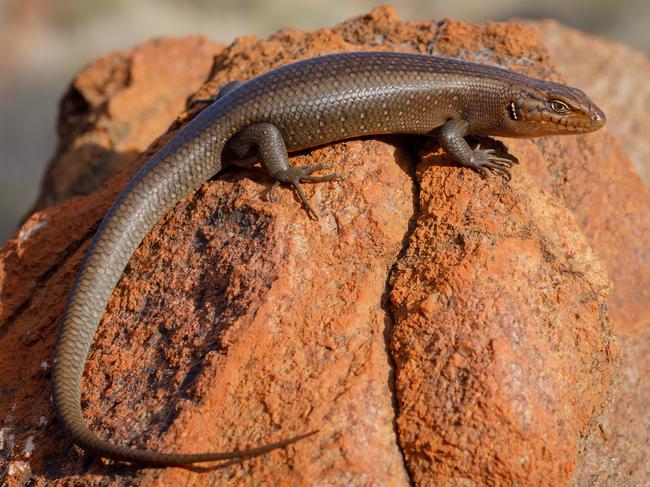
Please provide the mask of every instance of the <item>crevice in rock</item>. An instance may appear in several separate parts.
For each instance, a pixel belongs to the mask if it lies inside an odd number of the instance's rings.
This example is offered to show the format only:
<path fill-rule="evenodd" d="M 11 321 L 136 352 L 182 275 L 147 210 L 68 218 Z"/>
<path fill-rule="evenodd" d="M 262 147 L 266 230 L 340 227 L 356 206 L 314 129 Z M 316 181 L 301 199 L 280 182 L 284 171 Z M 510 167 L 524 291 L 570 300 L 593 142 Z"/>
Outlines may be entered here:
<path fill-rule="evenodd" d="M 399 415 L 399 404 L 397 396 L 396 371 L 397 367 L 392 352 L 391 345 L 392 333 L 395 323 L 395 318 L 390 300 L 391 284 L 399 262 L 405 256 L 409 246 L 410 239 L 416 227 L 420 211 L 419 199 L 420 189 L 416 175 L 416 165 L 419 161 L 418 150 L 419 144 L 415 143 L 413 138 L 408 138 L 400 145 L 409 149 L 399 151 L 398 155 L 402 157 L 404 161 L 398 161 L 401 165 L 409 168 L 409 173 L 413 182 L 413 212 L 408 222 L 408 226 L 403 238 L 400 250 L 386 277 L 385 290 L 382 297 L 381 307 L 388 317 L 384 331 L 384 339 L 386 355 L 390 371 L 388 379 L 392 405 L 394 413 L 393 418 L 393 428 L 396 439 L 396 445 L 401 455 L 409 485 L 414 486 L 415 482 L 400 441 L 397 419 Z"/>

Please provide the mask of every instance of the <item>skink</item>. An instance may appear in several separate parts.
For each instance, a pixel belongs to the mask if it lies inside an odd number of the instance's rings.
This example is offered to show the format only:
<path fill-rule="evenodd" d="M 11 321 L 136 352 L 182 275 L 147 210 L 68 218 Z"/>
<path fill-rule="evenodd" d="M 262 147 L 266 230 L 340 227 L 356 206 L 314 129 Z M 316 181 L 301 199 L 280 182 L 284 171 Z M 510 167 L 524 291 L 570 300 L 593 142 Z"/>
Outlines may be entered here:
<path fill-rule="evenodd" d="M 493 171 L 510 179 L 511 160 L 479 147 L 471 148 L 464 137 L 469 135 L 519 137 L 587 133 L 605 125 L 605 115 L 582 91 L 560 84 L 527 77 L 496 67 L 431 56 L 397 53 L 361 52 L 328 55 L 290 64 L 223 91 L 222 95 L 188 124 L 140 169 L 116 200 L 97 231 L 73 287 L 59 332 L 53 372 L 54 403 L 60 423 L 77 445 L 94 454 L 116 460 L 162 466 L 241 458 L 263 453 L 292 443 L 314 432 L 248 450 L 219 453 L 192 454 L 162 453 L 116 445 L 101 439 L 85 425 L 80 402 L 80 386 L 87 356 L 106 304 L 132 254 L 150 229 L 177 201 L 222 170 L 224 148 L 243 159 L 253 150 L 274 181 L 292 185 L 311 214 L 316 215 L 300 188 L 300 182 L 334 180 L 339 174 L 316 176 L 311 173 L 324 167 L 300 168 L 290 166 L 288 152 L 364 135 L 389 134 L 437 135 L 442 147 L 456 161 L 485 175 Z"/>

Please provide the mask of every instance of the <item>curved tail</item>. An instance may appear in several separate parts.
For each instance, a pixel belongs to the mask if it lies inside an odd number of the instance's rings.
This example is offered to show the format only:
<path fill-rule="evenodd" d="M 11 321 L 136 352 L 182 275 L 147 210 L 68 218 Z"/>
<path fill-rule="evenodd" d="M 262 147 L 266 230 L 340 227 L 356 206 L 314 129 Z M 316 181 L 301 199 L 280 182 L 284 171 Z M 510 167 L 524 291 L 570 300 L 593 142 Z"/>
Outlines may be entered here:
<path fill-rule="evenodd" d="M 218 172 L 221 168 L 220 154 L 227 139 L 237 131 L 237 127 L 219 113 L 219 107 L 214 106 L 199 115 L 178 134 L 138 172 L 119 197 L 100 225 L 80 270 L 67 305 L 59 332 L 53 370 L 54 404 L 60 421 L 75 443 L 87 450 L 101 456 L 118 460 L 159 465 L 178 465 L 209 461 L 249 457 L 282 447 L 316 433 L 312 432 L 258 448 L 225 453 L 183 454 L 160 453 L 114 445 L 101 439 L 85 425 L 80 403 L 80 388 L 86 360 L 97 328 L 109 298 L 132 254 L 158 219 L 183 197 Z"/>
<path fill-rule="evenodd" d="M 144 450 L 113 444 L 100 438 L 84 425 L 81 409 L 77 406 L 75 411 L 67 408 L 65 413 L 71 415 L 67 420 L 60 416 L 61 420 L 69 426 L 68 432 L 74 438 L 75 442 L 85 450 L 110 459 L 154 466 L 174 466 L 187 465 L 195 463 L 248 458 L 263 454 L 275 449 L 284 447 L 305 438 L 317 433 L 317 430 L 280 441 L 249 449 L 224 452 L 190 454 L 178 453 L 167 453 L 148 450 Z"/>

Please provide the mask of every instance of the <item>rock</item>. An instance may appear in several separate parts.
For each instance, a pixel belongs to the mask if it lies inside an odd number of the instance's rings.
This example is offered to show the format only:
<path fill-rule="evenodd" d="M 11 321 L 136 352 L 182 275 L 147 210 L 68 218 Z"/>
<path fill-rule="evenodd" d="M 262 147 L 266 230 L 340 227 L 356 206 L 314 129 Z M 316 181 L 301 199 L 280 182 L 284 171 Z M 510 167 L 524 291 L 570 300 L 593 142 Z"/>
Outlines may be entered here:
<path fill-rule="evenodd" d="M 622 351 L 623 371 L 619 394 L 614 399 L 613 406 L 600 425 L 601 434 L 595 435 L 576 474 L 577 485 L 643 485 L 650 482 L 650 436 L 647 426 L 650 422 L 650 362 L 647 358 L 650 354 L 650 251 L 648 247 L 649 206 L 648 190 L 640 186 L 624 165 L 622 179 L 614 173 L 606 176 L 626 191 L 614 188 L 608 191 L 621 194 L 611 205 L 612 210 L 602 218 L 597 215 L 604 205 L 598 203 L 592 216 L 597 218 L 593 233 L 602 248 L 601 254 L 609 257 L 608 272 L 614 283 L 615 302 L 610 303 L 613 327 Z M 650 89 L 646 81 L 650 75 L 650 61 L 646 55 L 621 44 L 593 37 L 551 21 L 545 21 L 537 25 L 559 67 L 569 81 L 593 95 L 606 110 L 609 129 L 619 137 L 636 170 L 647 186 L 650 182 L 650 145 L 645 134 L 649 131 L 647 108 L 650 104 Z M 599 200 L 611 201 L 607 195 L 599 194 L 600 185 L 591 190 Z M 616 224 L 619 230 L 611 233 L 612 224 Z"/>
<path fill-rule="evenodd" d="M 616 139 L 606 131 L 579 138 L 547 138 L 535 142 L 502 140 L 521 163 L 510 185 L 452 165 L 433 140 L 424 145 L 409 136 L 347 141 L 297 155 L 294 164 L 329 162 L 348 176 L 344 181 L 307 187 L 308 195 L 322 216 L 318 222 L 308 219 L 291 190 L 280 190 L 277 204 L 269 204 L 261 197 L 271 184 L 261 169 L 229 170 L 186 197 L 156 225 L 134 255 L 108 305 L 87 364 L 83 393 L 84 413 L 92 429 L 115 442 L 165 451 L 225 451 L 259 445 L 318 428 L 320 433 L 279 451 L 219 468 L 140 469 L 89 459 L 63 435 L 52 412 L 49 380 L 56 330 L 76 271 L 100 218 L 134 171 L 197 111 L 192 107 L 134 161 L 107 165 L 96 191 L 62 200 L 33 215 L 0 253 L 0 346 L 0 375 L 2 434 L 0 457 L 36 485 L 80 484 L 205 485 L 284 483 L 423 485 L 504 483 L 569 485 L 574 475 L 585 471 L 585 454 L 602 430 L 598 423 L 612 396 L 620 361 L 607 314 L 608 273 L 620 266 L 633 274 L 614 283 L 627 291 L 645 275 L 631 266 L 645 255 L 642 246 L 649 227 L 641 218 L 636 227 L 619 216 L 621 201 L 626 209 L 648 209 L 639 182 Z M 211 77 L 192 98 L 205 98 L 231 79 L 246 79 L 292 61 L 332 51 L 379 49 L 440 54 L 499 64 L 535 76 L 560 79 L 539 36 L 531 25 L 400 21 L 392 9 L 384 7 L 330 29 L 307 32 L 285 29 L 265 40 L 246 36 L 215 55 Z M 615 290 L 608 309 L 616 319 L 633 319 L 640 305 Z M 148 117 L 125 120 L 128 133 L 161 133 Z M 63 117 L 66 133 L 82 133 L 71 118 Z M 197 90 L 188 79 L 178 93 Z M 85 173 L 71 168 L 67 181 Z M 130 109 L 138 111 L 138 96 Z"/>
<path fill-rule="evenodd" d="M 580 31 L 566 27 L 555 21 L 549 20 L 535 24 L 549 49 L 555 63 L 568 81 L 584 88 L 598 102 L 608 116 L 608 129 L 619 137 L 632 163 L 646 185 L 650 185 L 650 145 L 647 141 L 647 135 L 650 130 L 650 124 L 647 114 L 647 107 L 650 107 L 650 87 L 646 80 L 650 78 L 650 60 L 646 54 L 623 44 L 591 36 Z"/>
<path fill-rule="evenodd" d="M 550 198 L 522 171 L 509 187 L 499 183 L 486 185 L 479 179 L 458 177 L 455 167 L 440 169 L 441 157 L 420 164 L 420 214 L 405 257 L 399 262 L 391 296 L 395 309 L 396 324 L 391 343 L 396 363 L 400 442 L 416 485 L 453 485 L 459 481 L 459 472 L 474 485 L 565 485 L 575 469 L 581 437 L 589 431 L 589 423 L 600 413 L 616 375 L 617 348 L 610 335 L 604 299 L 609 285 L 603 268 L 580 232 L 572 215 Z"/>
<path fill-rule="evenodd" d="M 137 158 L 155 138 L 168 128 L 185 106 L 188 97 L 196 91 L 210 75 L 214 57 L 222 51 L 223 47 L 200 36 L 192 36 L 181 39 L 161 38 L 149 41 L 134 49 L 108 54 L 83 69 L 76 77 L 61 101 L 58 125 L 59 144 L 56 152 L 45 173 L 40 192 L 32 212 L 37 211 L 74 196 L 87 195 L 95 191 L 116 173 L 126 168 L 131 171 Z"/>

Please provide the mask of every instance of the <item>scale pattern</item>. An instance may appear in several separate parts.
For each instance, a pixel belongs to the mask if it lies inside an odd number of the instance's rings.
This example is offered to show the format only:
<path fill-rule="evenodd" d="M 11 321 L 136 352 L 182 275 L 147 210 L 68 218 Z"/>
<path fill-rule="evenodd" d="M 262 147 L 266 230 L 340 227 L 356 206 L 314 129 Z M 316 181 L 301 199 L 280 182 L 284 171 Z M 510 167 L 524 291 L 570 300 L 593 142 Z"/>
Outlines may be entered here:
<path fill-rule="evenodd" d="M 277 69 L 241 85 L 208 107 L 182 130 L 145 165 L 123 191 L 105 217 L 96 234 L 79 273 L 64 314 L 58 338 L 53 375 L 54 402 L 61 423 L 79 446 L 98 455 L 119 460 L 159 465 L 177 465 L 205 461 L 246 457 L 281 447 L 307 436 L 303 435 L 251 450 L 221 453 L 193 454 L 160 453 L 115 445 L 100 438 L 85 426 L 80 403 L 80 387 L 86 359 L 106 304 L 132 254 L 157 220 L 183 197 L 222 169 L 221 153 L 229 139 L 246 127 L 263 122 L 277 126 L 288 151 L 310 147 L 362 135 L 393 133 L 428 134 L 450 120 L 463 119 L 464 133 L 450 131 L 454 143 L 463 145 L 462 135 L 536 136 L 598 129 L 604 122 L 604 115 L 581 91 L 572 88 L 519 75 L 499 68 L 455 60 L 420 55 L 366 52 L 337 54 L 314 58 Z M 557 116 L 545 109 L 550 92 L 571 104 L 574 112 L 566 116 Z"/>

